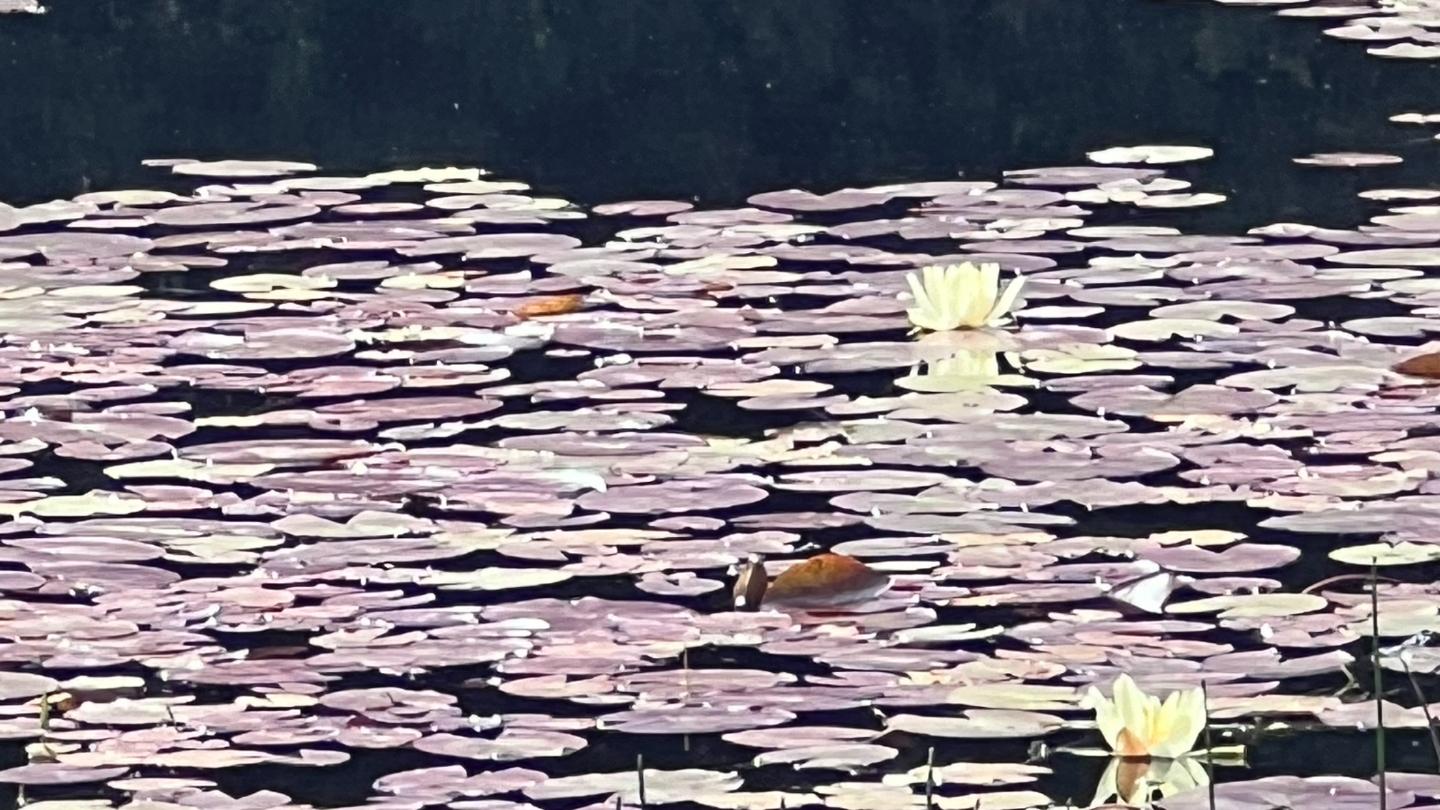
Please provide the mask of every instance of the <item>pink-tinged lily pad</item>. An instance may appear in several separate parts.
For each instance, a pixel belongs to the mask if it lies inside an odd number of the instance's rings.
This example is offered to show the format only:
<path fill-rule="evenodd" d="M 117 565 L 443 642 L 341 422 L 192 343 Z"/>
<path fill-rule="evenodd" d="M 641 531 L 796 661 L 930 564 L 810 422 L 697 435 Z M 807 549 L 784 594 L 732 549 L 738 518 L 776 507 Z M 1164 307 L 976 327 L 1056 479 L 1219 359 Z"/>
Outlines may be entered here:
<path fill-rule="evenodd" d="M 1332 153 L 1318 153 L 1303 157 L 1292 159 L 1296 164 L 1326 167 L 1368 167 L 1398 164 L 1404 161 L 1401 157 L 1394 155 L 1374 153 L 1348 152 L 1334 152 Z"/>
<path fill-rule="evenodd" d="M 1134 169 L 1110 167 L 1081 166 L 1083 167 L 1062 167 L 1018 170 L 1005 172 L 1005 180 L 1022 186 L 1081 187 L 1122 180 L 1143 180 L 1161 176 L 1163 172 L 1153 169 Z"/>
<path fill-rule="evenodd" d="M 499 761 L 564 756 L 586 747 L 586 739 L 574 735 L 558 732 L 523 729 L 504 729 L 493 739 L 442 733 L 424 737 L 413 744 L 414 748 L 429 753 L 469 759 Z"/>
<path fill-rule="evenodd" d="M 177 337 L 170 346 L 175 350 L 185 354 L 195 354 L 218 359 L 299 359 L 328 357 L 354 350 L 355 344 L 351 339 L 343 335 L 312 328 L 296 328 L 252 332 L 242 336 L 193 331 Z"/>
<path fill-rule="evenodd" d="M 203 177 L 226 178 L 241 178 L 274 177 L 314 171 L 318 168 L 312 164 L 292 161 L 270 160 L 219 160 L 215 161 L 190 161 L 175 163 L 171 170 L 177 174 Z"/>
<path fill-rule="evenodd" d="M 716 591 L 725 587 L 724 583 L 716 580 L 700 577 L 690 572 L 678 572 L 671 574 L 653 572 L 644 575 L 636 584 L 637 588 L 646 592 L 664 596 L 697 596 Z"/>
<path fill-rule="evenodd" d="M 919 735 L 968 739 L 1019 739 L 1045 736 L 1063 727 L 1064 721 L 1057 716 L 1036 712 L 1011 710 L 970 709 L 957 716 L 928 716 L 900 714 L 886 720 L 886 730 L 901 731 Z"/>
<path fill-rule="evenodd" d="M 641 217 L 652 216 L 664 216 L 690 210 L 694 207 L 691 203 L 680 201 L 652 200 L 638 200 L 632 201 L 602 204 L 594 206 L 592 211 L 599 216 L 620 216 L 624 215 Z"/>
<path fill-rule="evenodd" d="M 780 764 L 789 765 L 800 770 L 815 769 L 841 770 L 853 773 L 896 757 L 901 753 L 898 749 L 876 744 L 830 744 L 774 750 L 757 755 L 752 762 L 757 767 Z"/>
<path fill-rule="evenodd" d="M 579 239 L 559 234 L 537 233 L 506 233 L 452 237 L 426 240 L 412 246 L 402 247 L 397 251 L 402 255 L 414 257 L 424 257 L 448 254 L 463 254 L 467 260 L 480 260 L 531 256 L 539 253 L 562 250 L 578 247 L 582 244 Z"/>
<path fill-rule="evenodd" d="M 659 514 L 716 510 L 755 503 L 768 497 L 766 490 L 739 479 L 713 477 L 704 479 L 676 480 L 647 484 L 609 488 L 605 491 L 588 493 L 578 498 L 578 504 L 584 508 L 622 514 Z"/>
<path fill-rule="evenodd" d="M 514 792 L 540 784 L 546 780 L 546 775 L 538 771 L 520 768 L 508 768 L 469 775 L 464 767 L 452 765 L 403 771 L 389 774 L 374 781 L 375 790 L 405 798 L 415 797 L 450 802 L 459 797 L 480 797 Z"/>
<path fill-rule="evenodd" d="M 746 201 L 753 205 L 789 211 L 844 211 L 882 204 L 890 199 L 890 195 L 871 190 L 846 189 L 821 195 L 795 189 L 782 191 L 768 192 L 751 196 Z"/>
<path fill-rule="evenodd" d="M 0 672 L 0 700 L 10 700 L 27 699 L 40 696 L 55 691 L 58 686 L 58 682 L 51 678 L 40 675 L 11 671 L 13 672 Z"/>
<path fill-rule="evenodd" d="M 1368 810 L 1377 806 L 1380 800 L 1378 787 L 1371 782 L 1350 777 L 1330 776 L 1272 776 L 1251 780 L 1219 783 L 1215 787 L 1215 805 L 1240 810 L 1268 810 L 1275 807 L 1298 807 L 1318 803 L 1335 810 Z M 1202 810 L 1210 806 L 1207 791 L 1202 788 L 1167 797 L 1163 801 L 1166 810 Z M 1392 807 L 1405 807 L 1414 803 L 1415 795 L 1403 789 L 1392 789 L 1387 792 L 1387 804 Z"/>
<path fill-rule="evenodd" d="M 646 768 L 644 772 L 646 801 L 657 804 L 671 804 L 691 801 L 695 796 L 712 793 L 727 793 L 741 786 L 743 780 L 735 773 L 696 769 L 658 770 Z M 522 791 L 528 798 L 540 801 L 602 795 L 618 795 L 625 804 L 639 805 L 639 785 L 634 770 L 606 773 L 595 773 L 551 778 L 545 782 Z"/>
<path fill-rule="evenodd" d="M 757 748 L 773 749 L 800 748 L 866 741 L 879 736 L 884 732 L 845 727 L 801 726 L 791 726 L 771 729 L 758 729 L 724 734 L 723 739 L 734 744 Z"/>
<path fill-rule="evenodd" d="M 125 767 L 79 767 L 56 763 L 35 763 L 10 768 L 0 772 L 0 783 L 27 785 L 66 785 L 109 781 L 125 774 L 129 769 Z"/>
<path fill-rule="evenodd" d="M 758 707 L 742 712 L 728 706 L 710 708 L 677 704 L 643 709 L 636 709 L 603 715 L 598 720 L 600 729 L 639 734 L 705 734 L 729 732 L 783 724 L 795 718 L 794 713 L 769 707 Z"/>
<path fill-rule="evenodd" d="M 150 215 L 150 219 L 157 224 L 175 227 L 205 227 L 221 225 L 235 227 L 258 224 L 299 220 L 314 216 L 322 210 L 316 205 L 286 205 L 266 206 L 256 203 L 223 202 L 194 204 L 159 210 Z"/>

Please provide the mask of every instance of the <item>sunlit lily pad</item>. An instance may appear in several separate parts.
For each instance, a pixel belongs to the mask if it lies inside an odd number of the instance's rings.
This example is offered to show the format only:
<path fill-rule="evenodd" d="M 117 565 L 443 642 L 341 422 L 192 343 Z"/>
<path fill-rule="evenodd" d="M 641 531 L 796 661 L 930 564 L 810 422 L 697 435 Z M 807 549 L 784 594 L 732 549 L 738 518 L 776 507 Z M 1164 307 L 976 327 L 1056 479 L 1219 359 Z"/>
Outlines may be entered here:
<path fill-rule="evenodd" d="M 1045 736 L 1065 725 L 1059 717 L 1039 712 L 1013 710 L 973 709 L 956 716 L 925 716 L 906 714 L 895 715 L 886 721 L 886 729 L 893 731 L 900 731 L 927 736 L 969 739 L 1019 739 Z"/>
<path fill-rule="evenodd" d="M 1337 561 L 1354 565 L 1380 565 L 1384 566 L 1418 564 L 1433 562 L 1440 559 L 1440 545 L 1403 542 L 1398 544 L 1378 543 L 1344 547 L 1330 552 L 1329 557 Z"/>

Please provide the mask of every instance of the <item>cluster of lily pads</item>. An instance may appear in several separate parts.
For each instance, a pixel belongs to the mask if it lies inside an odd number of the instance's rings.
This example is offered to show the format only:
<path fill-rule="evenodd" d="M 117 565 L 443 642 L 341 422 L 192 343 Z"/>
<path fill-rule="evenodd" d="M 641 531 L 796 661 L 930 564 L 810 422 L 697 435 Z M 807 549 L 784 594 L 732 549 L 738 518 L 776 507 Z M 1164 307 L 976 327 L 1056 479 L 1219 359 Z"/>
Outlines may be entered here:
<path fill-rule="evenodd" d="M 1138 146 L 1093 153 L 1091 165 L 1022 169 L 995 181 L 918 182 L 820 193 L 783 189 L 719 211 L 661 199 L 582 206 L 470 168 L 413 169 L 342 178 L 298 162 L 165 160 L 167 190 L 117 190 L 0 211 L 0 690 L 0 734 L 30 758 L 0 775 L 48 808 L 305 807 L 308 799 L 271 792 L 225 798 L 223 774 L 264 765 L 309 768 L 338 781 L 357 757 L 383 751 L 399 762 L 364 791 L 365 807 L 497 809 L 641 802 L 640 774 L 623 755 L 587 769 L 587 751 L 643 751 L 654 736 L 715 748 L 691 760 L 642 766 L 645 803 L 733 808 L 926 806 L 998 810 L 1089 802 L 1044 791 L 1054 761 L 1022 762 L 1028 743 L 1116 752 L 1094 801 L 1164 799 L 1171 808 L 1205 807 L 1210 756 L 1191 756 L 1206 718 L 1228 746 L 1278 722 L 1301 734 L 1375 726 L 1369 692 L 1343 688 L 1373 621 L 1362 573 L 1381 563 L 1379 632 L 1387 646 L 1440 627 L 1434 564 L 1440 394 L 1424 377 L 1440 292 L 1440 219 L 1425 188 L 1370 192 L 1388 210 L 1350 231 L 1283 222 L 1242 235 L 1198 235 L 1132 219 L 1139 212 L 1219 203 L 1155 166 L 1209 155 L 1198 147 Z M 894 577 L 889 593 L 844 612 L 733 612 L 727 590 L 733 565 L 762 553 L 776 570 L 822 547 L 853 556 Z M 1319 797 L 1373 807 L 1374 783 L 1315 774 L 1247 780 L 1231 771 L 1216 791 L 1232 808 Z M 1423 737 L 1426 711 L 1403 691 L 1385 696 L 1385 726 Z M 1389 807 L 1440 797 L 1440 778 L 1392 773 Z M 1440 657 L 1419 645 L 1382 663 L 1421 677 L 1440 669 Z M 980 761 L 946 746 L 999 740 Z M 915 749 L 940 748 L 932 768 L 914 764 Z"/>
<path fill-rule="evenodd" d="M 1365 43 L 1369 53 L 1379 57 L 1393 59 L 1425 60 L 1440 58 L 1440 3 L 1435 0 L 1214 0 L 1224 5 L 1277 7 L 1276 16 L 1315 19 L 1333 24 L 1323 32 L 1332 37 Z"/>

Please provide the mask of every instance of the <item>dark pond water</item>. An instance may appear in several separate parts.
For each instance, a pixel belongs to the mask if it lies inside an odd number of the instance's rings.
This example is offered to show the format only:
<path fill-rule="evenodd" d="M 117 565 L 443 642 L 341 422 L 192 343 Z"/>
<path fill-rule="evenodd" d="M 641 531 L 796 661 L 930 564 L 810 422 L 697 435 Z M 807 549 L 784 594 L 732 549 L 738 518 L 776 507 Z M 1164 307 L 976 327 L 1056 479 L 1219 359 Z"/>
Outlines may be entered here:
<path fill-rule="evenodd" d="M 11 18 L 1 30 L 0 185 L 11 204 L 153 181 L 139 160 L 166 156 L 306 159 L 336 173 L 440 161 L 479 165 L 587 203 L 624 198 L 676 197 L 729 205 L 760 189 L 795 187 L 815 189 L 961 176 L 990 178 L 1005 169 L 1072 162 L 1088 150 L 1124 143 L 1202 143 L 1218 156 L 1188 171 L 1203 175 L 1203 188 L 1231 195 L 1227 205 L 1192 215 L 1198 226 L 1228 230 L 1291 219 L 1338 227 L 1358 220 L 1358 175 L 1295 167 L 1289 159 L 1316 151 L 1382 151 L 1420 158 L 1433 152 L 1428 134 L 1388 123 L 1387 116 L 1431 104 L 1440 72 L 1434 65 L 1383 61 L 1319 35 L 1320 21 L 1273 19 L 1268 9 L 1226 8 L 1201 0 L 918 0 L 894 6 L 857 0 L 812 3 L 725 2 L 352 0 L 347 2 L 73 0 L 40 17 Z M 1427 160 L 1364 174 L 1364 182 L 1394 184 L 1427 179 Z"/>
<path fill-rule="evenodd" d="M 1392 385 L 1388 365 L 1427 341 L 1435 293 L 1425 285 L 1440 233 L 1433 209 L 1364 233 L 1357 228 L 1394 205 L 1357 197 L 1362 190 L 1436 185 L 1434 128 L 1394 125 L 1392 114 L 1439 109 L 1440 66 L 1382 59 L 1320 34 L 1329 23 L 1189 0 L 990 0 L 834 2 L 55 0 L 48 15 L 0 15 L 0 200 L 18 206 L 126 187 L 176 191 L 270 179 L 202 179 L 140 165 L 153 157 L 311 161 L 328 177 L 454 163 L 528 183 L 527 222 L 474 219 L 473 230 L 543 236 L 512 251 L 430 246 L 468 229 L 417 205 L 346 246 L 321 239 L 376 214 L 291 189 L 220 189 L 218 198 L 270 197 L 277 219 L 247 224 L 240 209 L 199 213 L 194 199 L 138 202 L 134 220 L 95 210 L 1 227 L 0 345 L 5 354 L 0 453 L 35 463 L 0 469 L 2 536 L 0 621 L 55 620 L 12 632 L 0 654 L 17 672 L 80 675 L 141 676 L 145 696 L 223 704 L 271 691 L 300 696 L 392 687 L 453 697 L 432 724 L 352 717 L 337 731 L 339 704 L 264 721 L 217 717 L 210 724 L 264 752 L 345 751 L 344 765 L 145 766 L 141 776 L 208 778 L 233 797 L 270 789 L 322 808 L 369 802 L 382 775 L 441 765 L 536 768 L 521 781 L 648 767 L 742 772 L 743 790 L 804 794 L 937 763 L 1042 763 L 1052 770 L 1032 785 L 1055 803 L 1089 803 L 1107 760 L 1036 750 L 1034 733 L 975 740 L 889 727 L 895 714 L 958 715 L 918 680 L 972 656 L 1000 669 L 954 676 L 1088 685 L 1129 666 L 1165 686 L 1191 685 L 1196 673 L 1166 666 L 1204 657 L 1225 701 L 1272 694 L 1310 703 L 1273 710 L 1304 729 L 1256 731 L 1259 714 L 1239 713 L 1250 766 L 1219 771 L 1224 782 L 1283 775 L 1371 777 L 1375 743 L 1331 697 L 1365 698 L 1365 639 L 1352 631 L 1366 607 L 1352 579 L 1313 609 L 1255 608 L 1275 625 L 1184 615 L 1202 631 L 1128 615 L 1067 646 L 1113 604 L 1084 588 L 1136 572 L 1137 558 L 1177 559 L 1161 532 L 1243 532 L 1229 562 L 1179 557 L 1202 581 L 1184 599 L 1229 592 L 1228 575 L 1291 596 L 1346 569 L 1325 555 L 1377 537 L 1432 544 L 1435 395 Z M 772 220 L 722 212 L 715 228 L 636 235 L 625 228 L 669 225 L 663 216 L 548 218 L 626 199 L 685 200 L 701 211 L 739 206 L 759 191 L 998 179 L 1010 169 L 1082 165 L 1089 150 L 1139 143 L 1207 145 L 1215 157 L 1162 168 L 1225 203 L 1170 211 L 1105 204 L 1077 214 L 1052 175 L 979 198 L 1037 229 L 988 237 L 843 229 L 911 215 L 934 226 L 937 191 Z M 1017 403 L 988 388 L 959 416 L 955 399 L 897 399 L 903 368 L 948 359 L 907 338 L 897 270 L 968 252 L 1030 274 L 1034 302 L 1057 310 L 1021 324 L 1003 367 L 1042 383 Z M 749 764 L 760 751 L 708 733 L 627 734 L 586 725 L 636 698 L 687 719 L 703 708 L 654 684 L 605 684 L 600 700 L 517 680 L 566 668 L 588 678 L 595 660 L 678 679 L 746 668 L 802 679 L 707 695 L 730 712 L 760 711 L 747 690 L 803 715 L 797 724 L 873 730 L 894 756 L 846 771 Z M 769 543 L 789 557 L 839 544 L 892 566 L 913 604 L 783 632 L 727 618 L 727 590 L 661 595 L 636 587 L 646 573 L 685 571 L 724 580 L 726 564 Z M 473 649 L 540 631 L 504 620 L 565 623 L 547 599 L 588 600 L 595 636 L 537 635 L 565 655 L 390 665 L 370 619 L 322 612 L 357 605 Z M 922 529 L 835 496 L 889 497 L 852 480 L 832 487 L 776 486 L 776 477 L 863 462 L 864 472 L 1034 483 L 1035 505 L 967 490 L 963 509 L 914 505 Z M 645 475 L 717 482 L 716 499 L 756 486 L 766 500 L 699 509 L 720 522 L 680 526 L 669 544 L 544 537 L 554 527 L 652 532 L 665 508 L 624 502 Z M 357 510 L 305 498 L 336 491 L 414 523 L 393 532 L 412 552 L 350 551 L 304 557 L 345 532 L 271 522 L 309 512 L 342 521 Z M 612 391 L 566 387 L 636 361 L 626 352 L 737 364 L 708 386 L 605 378 Z M 667 441 L 751 441 L 778 435 L 811 449 L 832 438 L 856 451 L 813 468 L 772 448 L 740 462 L 718 451 L 685 467 Z M 515 749 L 490 758 L 362 741 L 385 731 L 493 740 L 460 718 L 502 716 Z M 107 715 L 99 698 L 60 719 L 51 740 L 83 746 L 129 726 L 180 733 L 154 716 Z M 542 269 L 613 253 L 640 264 L 780 256 L 776 279 L 745 281 L 748 265 L 555 273 Z M 342 262 L 427 262 L 420 274 L 320 275 L 299 293 L 236 282 Z M 1388 596 L 1410 629 L 1430 629 L 1436 562 L 1404 566 Z M 558 317 L 560 334 L 530 335 L 512 314 L 528 294 L 577 292 L 594 308 Z M 710 389 L 751 383 L 750 371 L 840 400 L 769 407 Z M 1387 749 L 1393 771 L 1433 772 L 1440 763 L 1414 712 Z M 1110 240 L 1101 232 L 1066 234 L 1083 225 L 1169 226 L 1216 242 Z M 906 646 L 903 631 L 971 623 L 1008 631 L 996 639 Z M 388 181 L 353 190 L 368 203 L 432 203 L 445 189 Z M 1313 152 L 1381 152 L 1405 161 L 1357 171 L 1296 165 Z M 1249 676 L 1224 651 L 1275 652 L 1323 662 Z M 30 797 L 101 797 L 107 807 L 142 787 L 86 784 L 30 787 Z M 160 649 L 100 654 L 115 625 L 91 626 L 97 605 Z M 900 359 L 823 368 L 830 329 L 839 352 L 872 342 Z M 1262 255 L 1233 237 L 1278 221 L 1345 230 L 1340 236 L 1270 232 Z M 141 492 L 112 465 L 172 456 L 203 468 L 138 475 Z M 1184 393 L 1192 416 L 1243 416 L 1242 422 L 1181 424 L 1150 399 Z M 354 369 L 402 376 L 418 366 L 436 381 L 370 392 Z M 1017 539 L 990 547 L 972 536 L 1019 538 L 1025 526 L 1071 546 L 1051 559 Z M 783 525 L 794 536 L 755 535 L 789 512 L 843 516 L 844 526 Z M 29 713 L 16 709 L 0 768 L 24 764 Z M 538 548 L 501 548 L 470 535 L 505 520 Z M 1418 254 L 1346 260 L 1367 238 L 1421 246 Z M 516 790 L 475 791 L 468 810 L 521 810 Z M 141 524 L 85 493 L 124 493 L 125 504 L 174 524 Z M 315 438 L 354 440 L 364 450 L 285 458 Z M 1069 703 L 1064 724 L 1052 744 L 1097 744 Z M 610 790 L 528 797 L 546 807 L 580 807 Z M 1091 479 L 1053 459 L 1078 446 L 1102 470 Z M 564 566 L 564 580 L 474 584 L 465 575 L 532 577 Z M 433 404 L 435 416 L 384 413 L 430 395 L 464 398 Z M 537 449 L 571 455 L 570 478 L 550 476 Z M 883 253 L 875 263 L 802 253 L 805 247 Z M 584 738 L 576 753 L 532 756 L 566 732 Z M 76 232 L 137 241 L 55 249 Z M 1208 477 L 1255 487 L 1255 500 L 1216 494 Z M 1414 708 L 1409 683 L 1391 670 L 1387 699 Z M 65 367 L 70 341 L 111 365 Z M 897 799 L 847 793 L 831 805 L 861 809 Z M 786 692 L 806 687 L 835 706 L 811 711 Z M 48 496 L 70 500 L 50 514 L 12 505 Z M 469 618 L 416 619 L 408 600 Z M 230 539 L 187 551 L 180 530 Z M 1244 556 L 1294 548 L 1303 552 L 1274 566 Z M 1200 334 L 1157 339 L 1146 318 Z M 198 613 L 211 589 L 226 612 L 210 622 Z M 63 545 L 59 560 L 26 546 L 38 537 Z M 125 439 L 86 443 L 88 421 Z M 1277 368 L 1298 381 L 1233 381 Z M 989 212 L 949 199 L 971 221 L 992 224 Z M 995 360 L 996 350 L 951 347 L 956 357 Z M 306 683 L 302 658 L 337 676 Z M 103 413 L 64 417 L 66 397 Z M 27 283 L 45 292 L 33 313 L 22 305 Z M 1234 317 L 1202 309 L 1207 299 L 1236 305 Z M 346 664 L 347 633 L 369 658 Z M 1363 523 L 1334 513 L 1380 505 Z M 268 442 L 256 457 L 227 443 Z M 1056 596 L 1013 595 L 1043 582 Z M 727 641 L 692 644 L 699 627 Z M 718 551 L 705 541 L 747 535 Z M 632 603 L 599 611 L 595 597 Z M 496 636 L 463 637 L 467 622 Z"/>

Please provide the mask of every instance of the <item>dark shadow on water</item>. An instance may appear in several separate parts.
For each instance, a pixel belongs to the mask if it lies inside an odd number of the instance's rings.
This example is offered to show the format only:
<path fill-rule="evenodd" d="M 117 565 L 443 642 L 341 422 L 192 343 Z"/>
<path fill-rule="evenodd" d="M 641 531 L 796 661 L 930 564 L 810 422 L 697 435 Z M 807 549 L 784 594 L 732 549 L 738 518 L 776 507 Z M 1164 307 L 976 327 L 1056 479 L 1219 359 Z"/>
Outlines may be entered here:
<path fill-rule="evenodd" d="M 1352 195 L 1363 188 L 1424 179 L 1434 148 L 1424 128 L 1392 125 L 1385 118 L 1429 103 L 1440 66 L 1372 58 L 1358 45 L 1324 38 L 1322 21 L 1268 19 L 1268 10 L 1224 8 L 1203 1 L 1077 0 L 757 3 L 740 0 L 492 0 L 478 4 L 417 0 L 271 1 L 69 0 L 42 17 L 10 17 L 0 29 L 7 78 L 0 86 L 0 186 L 9 202 L 42 200 L 90 189 L 175 183 L 161 171 L 140 169 L 141 158 L 170 156 L 310 159 L 336 171 L 447 161 L 482 165 L 583 202 L 662 195 L 731 204 L 760 189 L 993 176 L 1003 169 L 1080 161 L 1085 150 L 1120 144 L 1190 142 L 1216 147 L 1214 160 L 1175 170 L 1205 190 L 1233 195 L 1222 207 L 1180 215 L 1203 228 L 1229 228 L 1287 219 L 1350 224 L 1369 209 Z M 1292 156 L 1342 149 L 1396 152 L 1416 158 L 1401 166 L 1358 172 L 1292 166 Z"/>

